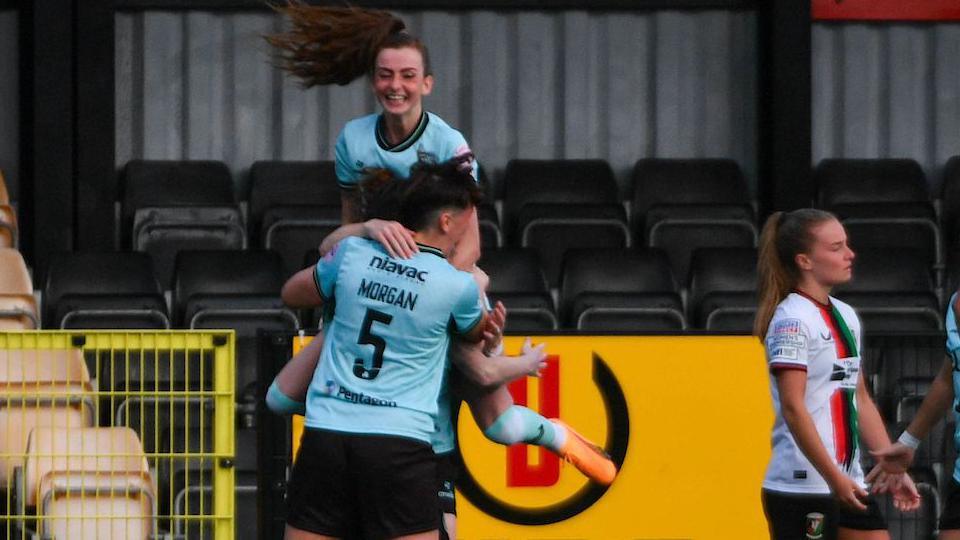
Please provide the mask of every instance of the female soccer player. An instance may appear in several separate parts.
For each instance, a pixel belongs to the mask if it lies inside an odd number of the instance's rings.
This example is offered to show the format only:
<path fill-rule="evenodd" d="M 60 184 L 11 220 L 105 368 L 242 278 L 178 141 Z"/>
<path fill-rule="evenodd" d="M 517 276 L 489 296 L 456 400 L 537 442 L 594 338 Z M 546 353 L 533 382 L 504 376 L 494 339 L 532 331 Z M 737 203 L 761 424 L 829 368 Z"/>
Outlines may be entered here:
<path fill-rule="evenodd" d="M 439 422 L 433 443 L 435 452 L 442 457 L 441 470 L 445 472 L 440 492 L 444 518 L 444 533 L 455 539 L 455 505 L 453 483 L 455 474 L 449 458 L 455 446 L 454 428 L 450 420 L 450 399 L 447 389 L 452 383 L 455 387 L 455 394 L 468 402 L 479 427 L 490 440 L 506 445 L 523 442 L 546 447 L 572 463 L 586 475 L 601 483 L 610 484 L 616 473 L 615 466 L 602 451 L 561 422 L 547 419 L 527 408 L 515 406 L 509 393 L 503 385 L 520 376 L 536 374 L 543 366 L 543 347 L 532 348 L 527 342 L 520 357 L 504 357 L 490 352 L 500 340 L 506 313 L 500 303 L 491 313 L 492 324 L 484 335 L 484 346 L 454 341 L 450 355 L 453 362 L 466 378 L 453 376 L 450 383 L 444 385 L 438 414 Z M 315 339 L 292 359 L 277 378 L 268 394 L 268 404 L 273 411 L 284 415 L 302 410 L 302 389 L 313 375 L 322 346 L 320 338 Z M 397 209 L 408 182 L 393 180 L 389 173 L 379 172 L 369 176 L 360 186 L 363 214 L 398 220 Z M 342 239 L 354 235 L 362 236 L 364 224 L 344 226 L 324 240 L 322 252 Z M 474 267 L 473 273 L 481 291 L 485 290 L 487 278 L 483 272 Z M 285 292 L 284 302 L 298 307 L 312 307 Z M 310 269 L 300 272 L 300 281 L 308 280 Z"/>
<path fill-rule="evenodd" d="M 946 348 L 947 356 L 939 372 L 932 382 L 930 389 L 916 415 L 894 445 L 884 450 L 873 453 L 879 462 L 879 466 L 888 473 L 898 473 L 905 472 L 913 462 L 914 454 L 921 441 L 952 405 L 954 421 L 960 420 L 960 337 L 956 315 L 960 307 L 960 296 L 955 292 L 950 301 L 945 320 L 947 332 Z M 939 540 L 960 540 L 960 457 L 949 482 L 939 525 Z M 960 422 L 954 435 L 954 444 L 960 443 Z M 879 472 L 876 468 L 867 479 Z"/>
<path fill-rule="evenodd" d="M 420 161 L 445 162 L 455 158 L 477 178 L 476 163 L 463 135 L 423 107 L 423 97 L 431 93 L 434 82 L 427 48 L 419 39 L 404 30 L 405 23 L 385 10 L 312 6 L 291 3 L 279 9 L 293 25 L 288 32 L 268 37 L 268 41 L 279 50 L 282 68 L 300 79 L 305 87 L 334 84 L 344 85 L 364 75 L 369 75 L 373 92 L 383 111 L 349 121 L 339 135 L 336 145 L 336 174 L 342 190 L 343 222 L 353 224 L 361 219 L 354 190 L 368 168 L 389 169 L 396 177 L 407 179 L 411 166 Z M 474 214 L 470 230 L 451 258 L 457 268 L 471 266 L 480 257 L 479 228 Z M 386 234 L 399 235 L 404 250 L 417 251 L 409 233 L 395 228 Z"/>
<path fill-rule="evenodd" d="M 822 527 L 826 538 L 861 540 L 888 539 L 886 524 L 875 499 L 867 493 L 860 462 L 862 441 L 870 450 L 882 450 L 890 445 L 881 417 L 860 376 L 861 327 L 854 309 L 829 295 L 833 287 L 851 280 L 854 254 L 848 245 L 844 228 L 832 214 L 814 209 L 801 209 L 786 213 L 777 212 L 766 221 L 761 238 L 759 260 L 759 304 L 753 333 L 764 341 L 776 418 L 772 436 L 773 453 L 763 484 L 762 499 L 772 538 L 779 540 L 800 539 Z M 902 473 L 892 478 L 888 475 L 877 479 L 893 489 L 896 507 L 906 510 L 918 507 L 920 498 L 909 476 Z"/>

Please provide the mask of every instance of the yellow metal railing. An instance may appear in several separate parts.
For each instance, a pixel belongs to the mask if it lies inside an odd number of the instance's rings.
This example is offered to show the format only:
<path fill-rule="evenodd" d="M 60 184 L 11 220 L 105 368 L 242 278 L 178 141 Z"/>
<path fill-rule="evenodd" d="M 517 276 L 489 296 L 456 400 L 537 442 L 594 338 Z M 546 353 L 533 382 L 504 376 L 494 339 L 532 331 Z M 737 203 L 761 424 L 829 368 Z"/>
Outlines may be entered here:
<path fill-rule="evenodd" d="M 234 335 L 232 331 L 38 331 L 0 333 L 0 539 L 55 538 L 81 539 L 170 537 L 232 539 L 234 535 L 235 381 Z"/>

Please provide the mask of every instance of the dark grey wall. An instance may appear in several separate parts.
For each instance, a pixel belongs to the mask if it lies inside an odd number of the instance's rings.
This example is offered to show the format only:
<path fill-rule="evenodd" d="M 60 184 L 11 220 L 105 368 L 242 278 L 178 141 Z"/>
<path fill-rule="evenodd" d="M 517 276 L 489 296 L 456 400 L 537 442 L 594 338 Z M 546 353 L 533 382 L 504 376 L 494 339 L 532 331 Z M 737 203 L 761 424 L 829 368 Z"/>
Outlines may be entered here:
<path fill-rule="evenodd" d="M 924 168 L 933 189 L 939 188 L 942 167 L 950 156 L 960 154 L 960 24 L 816 24 L 813 29 L 813 162 L 826 157 L 876 158 L 881 157 L 904 157 L 916 159 Z"/>
<path fill-rule="evenodd" d="M 19 162 L 19 93 L 18 89 L 19 67 L 18 44 L 18 14 L 11 10 L 2 10 L 0 14 L 0 169 L 4 174 L 12 200 L 18 200 Z"/>
<path fill-rule="evenodd" d="M 756 165 L 756 17 L 750 12 L 647 12 L 639 13 L 434 11 L 401 14 L 430 47 L 437 82 L 426 106 L 463 131 L 483 164 L 497 174 L 510 158 L 565 158 L 598 157 L 608 159 L 625 182 L 632 162 L 641 157 L 731 157 L 739 161 L 754 184 Z M 280 21 L 270 13 L 147 12 L 116 15 L 117 164 L 139 157 L 162 159 L 222 159 L 235 170 L 241 185 L 249 164 L 258 159 L 330 159 L 336 136 L 346 120 L 376 110 L 365 80 L 347 86 L 303 91 L 270 66 L 268 48 L 259 36 L 277 30 Z"/>

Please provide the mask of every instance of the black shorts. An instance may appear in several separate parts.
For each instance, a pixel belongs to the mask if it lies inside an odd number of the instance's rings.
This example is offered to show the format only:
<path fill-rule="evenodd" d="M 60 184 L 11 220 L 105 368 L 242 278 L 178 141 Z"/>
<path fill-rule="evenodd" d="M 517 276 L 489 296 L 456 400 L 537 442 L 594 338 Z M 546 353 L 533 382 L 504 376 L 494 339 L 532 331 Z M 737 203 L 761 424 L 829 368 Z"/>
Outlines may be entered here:
<path fill-rule="evenodd" d="M 374 540 L 413 534 L 439 529 L 440 511 L 437 494 L 437 459 L 430 446 L 425 443 L 401 437 L 351 434 L 308 428 L 304 430 L 288 491 L 289 514 L 286 521 L 292 527 L 317 534 L 346 538 L 359 536 Z"/>
<path fill-rule="evenodd" d="M 870 496 L 866 503 L 867 512 L 858 512 L 840 508 L 830 495 L 811 495 L 786 493 L 763 489 L 762 494 L 763 506 L 770 530 L 771 538 L 775 540 L 803 540 L 807 538 L 808 514 L 818 513 L 823 515 L 823 540 L 832 540 L 836 538 L 838 527 L 856 530 L 887 530 L 887 524 L 874 497 Z"/>
<path fill-rule="evenodd" d="M 939 522 L 939 530 L 951 530 L 960 529 L 960 485 L 951 477 L 946 487 L 946 493 L 944 499 L 943 510 Z"/>
<path fill-rule="evenodd" d="M 438 492 L 440 509 L 441 513 L 456 515 L 455 483 L 458 469 L 452 452 L 437 455 L 437 467 L 439 486 Z"/>

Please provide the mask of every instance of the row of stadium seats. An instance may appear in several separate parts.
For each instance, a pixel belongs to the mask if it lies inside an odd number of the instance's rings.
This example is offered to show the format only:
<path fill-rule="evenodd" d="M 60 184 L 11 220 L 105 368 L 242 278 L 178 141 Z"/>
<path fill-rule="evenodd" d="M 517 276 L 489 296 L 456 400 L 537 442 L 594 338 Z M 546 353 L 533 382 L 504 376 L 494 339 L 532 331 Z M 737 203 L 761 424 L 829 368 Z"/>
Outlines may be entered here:
<path fill-rule="evenodd" d="M 693 254 L 689 280 L 679 279 L 672 271 L 668 255 L 659 250 L 604 249 L 570 250 L 559 267 L 560 287 L 553 295 L 536 251 L 520 247 L 486 251 L 480 264 L 491 276 L 490 295 L 509 307 L 511 330 L 523 332 L 557 329 L 640 331 L 703 329 L 749 333 L 756 301 L 756 250 L 752 248 L 699 248 Z M 257 330 L 295 331 L 318 320 L 311 313 L 295 313 L 284 306 L 278 296 L 284 277 L 280 256 L 272 251 L 181 251 L 177 258 L 169 303 L 156 277 L 150 256 L 143 253 L 64 253 L 54 257 L 41 295 L 44 328 L 235 328 L 238 336 L 239 382 L 252 380 L 244 374 L 246 364 L 254 364 Z M 857 307 L 868 331 L 921 331 L 942 329 L 941 308 L 932 276 L 913 249 L 859 251 L 856 266 L 856 279 L 834 291 L 837 296 Z M 0 323 L 32 328 L 36 310 L 32 286 L 18 251 L 0 248 L 0 307 L 6 300 L 10 305 L 0 313 Z"/>
<path fill-rule="evenodd" d="M 593 247 L 654 247 L 666 250 L 675 274 L 686 282 L 690 256 L 697 247 L 755 247 L 757 239 L 756 216 L 741 169 L 730 159 L 642 159 L 634 166 L 631 195 L 622 201 L 611 167 L 603 160 L 511 160 L 504 171 L 503 196 L 498 205 L 486 204 L 479 209 L 484 248 L 515 246 L 537 249 L 551 287 L 558 286 L 560 262 L 566 249 Z M 117 245 L 153 254 L 163 286 L 168 286 L 177 249 L 242 249 L 250 245 L 281 252 L 287 275 L 301 267 L 304 255 L 340 222 L 340 196 L 331 162 L 256 162 L 250 169 L 250 189 L 242 204 L 237 202 L 230 173 L 222 162 L 131 161 L 125 168 L 121 201 L 117 201 Z M 939 287 L 946 253 L 956 244 L 956 206 L 960 205 L 960 159 L 949 161 L 943 191 L 943 236 L 936 206 L 930 201 L 922 169 L 912 160 L 823 160 L 815 170 L 816 205 L 835 212 L 844 220 L 856 248 L 909 247 L 920 250 L 919 255 L 929 266 Z"/>
<path fill-rule="evenodd" d="M 212 537 L 212 513 L 212 475 L 216 462 L 212 435 L 218 428 L 213 410 L 213 398 L 195 394 L 186 398 L 183 389 L 209 389 L 212 370 L 206 354 L 189 355 L 176 361 L 167 351 L 104 350 L 87 354 L 78 349 L 59 350 L 0 350 L 0 502 L 7 508 L 6 515 L 26 516 L 1 528 L 12 538 L 37 529 L 43 538 L 185 538 Z M 247 428 L 237 430 L 235 470 L 238 538 L 253 538 L 256 530 L 256 430 Z"/>

